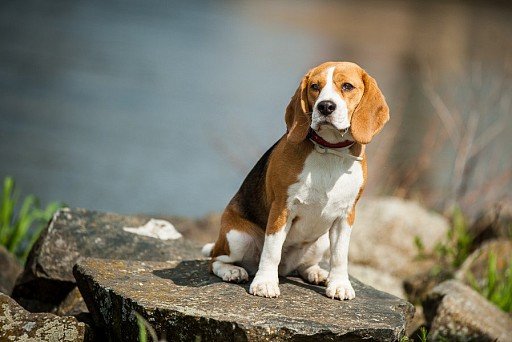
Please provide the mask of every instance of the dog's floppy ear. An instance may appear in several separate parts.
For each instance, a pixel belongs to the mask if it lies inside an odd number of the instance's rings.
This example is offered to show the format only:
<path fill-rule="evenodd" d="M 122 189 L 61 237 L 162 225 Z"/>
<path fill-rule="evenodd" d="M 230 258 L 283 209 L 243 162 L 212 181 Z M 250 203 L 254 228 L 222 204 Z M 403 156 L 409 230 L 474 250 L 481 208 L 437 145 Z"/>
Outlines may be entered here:
<path fill-rule="evenodd" d="M 382 93 L 378 87 L 376 81 L 364 71 L 362 78 L 364 85 L 364 92 L 362 97 L 352 116 L 350 129 L 352 135 L 356 142 L 363 144 L 368 144 L 372 139 L 374 135 L 378 133 L 389 119 L 389 108 Z"/>
<path fill-rule="evenodd" d="M 303 77 L 299 86 L 286 109 L 285 120 L 287 127 L 287 140 L 293 143 L 298 143 L 306 139 L 310 127 L 309 110 L 309 106 L 307 96 L 307 88 L 310 72 Z"/>

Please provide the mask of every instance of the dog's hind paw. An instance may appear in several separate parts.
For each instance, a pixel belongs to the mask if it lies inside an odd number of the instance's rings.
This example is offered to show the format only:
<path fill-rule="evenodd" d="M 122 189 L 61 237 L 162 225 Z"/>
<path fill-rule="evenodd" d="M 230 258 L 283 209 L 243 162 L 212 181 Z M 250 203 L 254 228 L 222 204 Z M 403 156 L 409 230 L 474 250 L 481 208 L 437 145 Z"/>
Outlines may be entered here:
<path fill-rule="evenodd" d="M 299 272 L 302 278 L 306 281 L 312 284 L 318 285 L 321 284 L 325 284 L 329 273 L 328 272 L 317 265 L 313 265 L 304 270 Z"/>
<path fill-rule="evenodd" d="M 232 266 L 227 270 L 226 270 L 222 276 L 222 280 L 227 282 L 238 283 L 243 283 L 248 281 L 249 277 L 247 272 L 244 268 L 237 266 Z"/>

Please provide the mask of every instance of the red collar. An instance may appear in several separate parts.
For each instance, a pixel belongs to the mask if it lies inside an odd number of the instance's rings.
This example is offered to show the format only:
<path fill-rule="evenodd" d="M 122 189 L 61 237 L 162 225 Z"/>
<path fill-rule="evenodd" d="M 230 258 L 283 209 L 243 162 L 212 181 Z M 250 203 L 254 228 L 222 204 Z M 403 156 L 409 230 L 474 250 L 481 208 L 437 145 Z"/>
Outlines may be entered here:
<path fill-rule="evenodd" d="M 342 148 L 350 146 L 354 144 L 355 142 L 350 140 L 346 140 L 336 143 L 331 143 L 325 140 L 321 137 L 313 130 L 311 129 L 307 137 L 319 145 L 325 148 Z"/>

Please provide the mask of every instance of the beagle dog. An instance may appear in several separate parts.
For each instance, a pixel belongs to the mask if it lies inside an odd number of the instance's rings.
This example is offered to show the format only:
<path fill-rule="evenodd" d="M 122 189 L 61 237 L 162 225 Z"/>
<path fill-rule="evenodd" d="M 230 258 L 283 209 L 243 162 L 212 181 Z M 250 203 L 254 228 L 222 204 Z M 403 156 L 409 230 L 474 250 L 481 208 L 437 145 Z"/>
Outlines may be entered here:
<path fill-rule="evenodd" d="M 247 282 L 250 274 L 255 274 L 249 292 L 254 295 L 266 297 L 276 297 L 280 295 L 278 275 L 285 276 L 296 270 L 306 282 L 326 285 L 326 296 L 342 300 L 355 298 L 355 293 L 348 276 L 348 253 L 351 230 L 355 217 L 355 206 L 364 188 L 367 172 L 365 147 L 382 128 L 389 119 L 389 108 L 375 80 L 356 64 L 347 62 L 327 62 L 312 69 L 305 75 L 286 109 L 285 118 L 287 131 L 258 161 L 222 214 L 220 231 L 217 241 L 203 246 L 203 254 L 211 257 L 210 271 L 226 282 Z M 330 272 L 319 267 L 319 262 L 330 247 Z"/>

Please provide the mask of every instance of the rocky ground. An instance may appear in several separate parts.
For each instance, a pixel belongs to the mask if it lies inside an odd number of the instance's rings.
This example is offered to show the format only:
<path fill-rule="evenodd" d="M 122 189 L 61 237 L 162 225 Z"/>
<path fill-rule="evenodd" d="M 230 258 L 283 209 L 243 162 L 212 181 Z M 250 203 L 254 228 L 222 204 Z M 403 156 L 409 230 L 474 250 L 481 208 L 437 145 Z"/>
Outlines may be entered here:
<path fill-rule="evenodd" d="M 449 222 L 441 216 L 425 209 L 416 203 L 395 198 L 366 199 L 359 205 L 350 250 L 350 272 L 357 296 L 353 301 L 334 301 L 324 297 L 322 288 L 306 284 L 293 276 L 281 280 L 282 296 L 278 299 L 266 299 L 249 295 L 247 285 L 226 284 L 208 273 L 207 261 L 200 254 L 201 244 L 215 240 L 219 224 L 219 215 L 210 215 L 200 220 L 172 217 L 166 217 L 184 237 L 171 231 L 173 227 L 143 216 L 127 216 L 76 209 L 63 209 L 54 217 L 33 248 L 23 270 L 5 250 L 0 248 L 0 340 L 56 340 L 76 341 L 99 340 L 137 340 L 139 329 L 136 313 L 142 316 L 160 338 L 171 340 L 302 340 L 362 340 L 395 341 L 410 335 L 415 338 L 420 324 L 429 327 L 429 339 L 508 341 L 512 335 L 512 318 L 470 288 L 469 272 L 479 281 L 484 278 L 489 252 L 497 251 L 499 267 L 504 267 L 512 255 L 510 228 L 512 212 L 507 205 L 494 206 L 482 214 L 471 227 L 475 239 L 471 254 L 448 281 L 430 275 L 437 262 L 434 251 L 436 244 L 444 239 L 449 228 Z M 417 240 L 421 240 L 423 258 L 418 258 Z M 416 304 L 416 314 L 413 319 L 414 308 L 407 300 Z"/>

